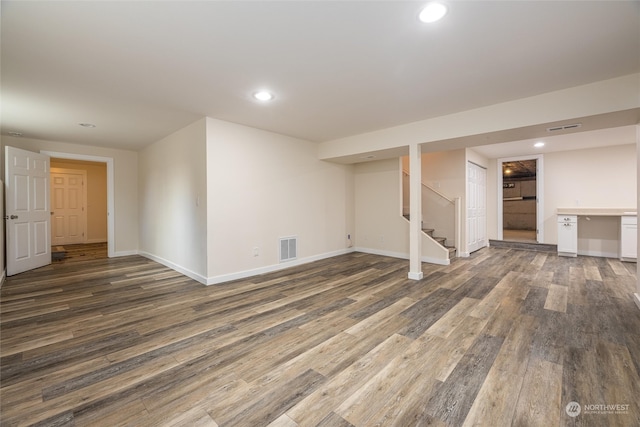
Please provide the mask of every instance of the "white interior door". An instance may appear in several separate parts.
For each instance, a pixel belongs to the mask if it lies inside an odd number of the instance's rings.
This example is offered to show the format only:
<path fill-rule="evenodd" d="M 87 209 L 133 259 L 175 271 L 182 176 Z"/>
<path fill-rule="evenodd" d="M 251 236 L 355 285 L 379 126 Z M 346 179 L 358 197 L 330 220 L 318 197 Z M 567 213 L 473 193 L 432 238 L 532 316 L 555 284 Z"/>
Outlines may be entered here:
<path fill-rule="evenodd" d="M 7 275 L 9 276 L 46 265 L 51 264 L 50 223 L 49 198 L 49 156 L 7 146 L 5 150 L 5 180 L 7 249 Z"/>
<path fill-rule="evenodd" d="M 467 167 L 467 241 L 469 254 L 487 245 L 487 236 L 486 225 L 487 221 L 486 214 L 486 169 L 483 168 L 469 161 Z"/>
<path fill-rule="evenodd" d="M 52 168 L 51 173 L 51 221 L 52 245 L 58 245 L 84 243 L 86 240 L 86 222 L 85 195 L 86 171 L 69 171 L 65 169 Z"/>

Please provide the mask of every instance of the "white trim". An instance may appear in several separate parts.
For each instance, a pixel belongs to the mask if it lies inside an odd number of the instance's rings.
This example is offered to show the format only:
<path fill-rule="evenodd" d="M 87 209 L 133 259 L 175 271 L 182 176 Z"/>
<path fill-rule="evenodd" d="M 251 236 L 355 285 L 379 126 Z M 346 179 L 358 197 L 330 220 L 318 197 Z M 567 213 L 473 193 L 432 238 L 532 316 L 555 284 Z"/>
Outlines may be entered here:
<path fill-rule="evenodd" d="M 635 293 L 634 296 L 634 301 L 640 310 L 640 293 Z"/>
<path fill-rule="evenodd" d="M 612 258 L 619 259 L 619 253 L 615 252 L 603 252 L 595 250 L 578 250 L 577 255 L 584 256 L 598 257 L 607 258 Z"/>
<path fill-rule="evenodd" d="M 395 252 L 375 249 L 370 248 L 356 247 L 354 251 L 365 253 L 377 255 L 386 256 L 402 259 L 410 259 L 408 253 Z M 421 261 L 433 264 L 442 265 L 450 265 L 450 259 L 441 259 L 424 256 L 422 256 Z"/>
<path fill-rule="evenodd" d="M 536 213 L 537 231 L 537 243 L 544 243 L 544 179 L 543 154 L 522 156 L 497 159 L 497 224 L 497 240 L 503 240 L 503 180 L 502 167 L 504 162 L 527 160 L 536 160 L 536 190 L 537 208 Z"/>
<path fill-rule="evenodd" d="M 350 253 L 355 252 L 353 248 L 344 249 L 317 255 L 298 259 L 282 263 L 234 273 L 225 274 L 207 278 L 206 282 L 195 279 L 206 285 L 213 285 L 234 280 L 242 279 L 258 275 L 281 270 L 320 260 Z"/>
<path fill-rule="evenodd" d="M 416 273 L 412 272 L 409 272 L 408 275 L 408 279 L 415 280 L 421 280 L 424 276 L 423 272 L 421 271 Z"/>
<path fill-rule="evenodd" d="M 115 213 L 114 190 L 115 186 L 114 182 L 115 178 L 114 171 L 114 159 L 110 157 L 57 152 L 42 150 L 40 152 L 49 156 L 60 159 L 82 160 L 102 163 L 106 163 L 107 171 L 107 229 L 108 235 L 107 239 L 108 247 L 108 257 L 122 256 L 115 253 Z"/>
<path fill-rule="evenodd" d="M 186 276 L 203 284 L 207 284 L 207 279 L 203 276 L 188 269 L 184 268 L 179 265 L 160 257 L 151 254 L 146 252 L 142 251 L 138 254 L 144 257 L 166 266 Z"/>
<path fill-rule="evenodd" d="M 135 250 L 130 250 L 128 251 L 122 251 L 114 252 L 112 256 L 111 254 L 110 257 L 120 257 L 136 255 L 140 255 L 139 251 Z"/>
<path fill-rule="evenodd" d="M 6 277 L 6 269 L 3 269 L 0 276 L 0 288 L 1 288 L 5 281 Z"/>
<path fill-rule="evenodd" d="M 341 250 L 335 251 L 314 256 L 299 259 L 284 263 L 267 266 L 255 269 L 221 275 L 207 278 L 201 275 L 165 259 L 146 252 L 139 252 L 138 254 L 168 267 L 204 285 L 213 285 L 235 280 L 241 279 L 281 270 L 300 265 L 344 254 L 355 252 L 354 248 L 349 248 Z M 132 255 L 132 254 L 119 253 L 119 256 Z"/>

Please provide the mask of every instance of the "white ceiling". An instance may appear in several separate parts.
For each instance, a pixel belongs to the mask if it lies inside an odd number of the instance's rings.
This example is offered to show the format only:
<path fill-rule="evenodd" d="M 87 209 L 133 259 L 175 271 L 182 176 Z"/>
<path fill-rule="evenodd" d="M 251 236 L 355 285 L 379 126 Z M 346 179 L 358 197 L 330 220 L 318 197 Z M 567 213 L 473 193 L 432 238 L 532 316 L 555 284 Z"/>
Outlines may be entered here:
<path fill-rule="evenodd" d="M 1 37 L 2 133 L 21 132 L 26 137 L 137 150 L 206 115 L 211 117 L 320 142 L 597 81 L 640 72 L 640 1 L 513 1 L 448 1 L 449 13 L 441 22 L 429 25 L 420 23 L 416 18 L 425 1 L 186 1 L 164 2 L 143 1 L 1 2 Z M 251 94 L 260 87 L 272 90 L 277 98 L 266 105 L 252 101 Z M 84 121 L 98 126 L 90 130 L 77 125 Z"/>
<path fill-rule="evenodd" d="M 636 144 L 636 125 L 626 126 L 553 136 L 542 137 L 474 147 L 473 150 L 481 154 L 490 159 L 514 157 L 590 148 L 613 146 L 631 144 Z M 544 142 L 544 147 L 535 147 L 534 144 L 538 142 Z"/>

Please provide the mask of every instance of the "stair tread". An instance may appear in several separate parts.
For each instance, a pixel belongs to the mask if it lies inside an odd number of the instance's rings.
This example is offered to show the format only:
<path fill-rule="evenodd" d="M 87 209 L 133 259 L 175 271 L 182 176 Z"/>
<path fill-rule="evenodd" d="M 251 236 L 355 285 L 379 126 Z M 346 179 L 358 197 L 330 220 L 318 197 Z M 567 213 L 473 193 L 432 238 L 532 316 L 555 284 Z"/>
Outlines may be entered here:
<path fill-rule="evenodd" d="M 447 249 L 450 255 L 450 259 L 452 254 L 455 254 L 457 248 L 450 246 L 445 245 L 447 239 L 444 237 L 433 236 L 433 234 L 435 230 L 431 228 L 422 228 L 422 232 L 423 232 L 429 236 L 438 243 L 446 249 Z M 410 221 L 410 215 L 406 214 L 403 214 L 403 217 L 408 221 Z"/>

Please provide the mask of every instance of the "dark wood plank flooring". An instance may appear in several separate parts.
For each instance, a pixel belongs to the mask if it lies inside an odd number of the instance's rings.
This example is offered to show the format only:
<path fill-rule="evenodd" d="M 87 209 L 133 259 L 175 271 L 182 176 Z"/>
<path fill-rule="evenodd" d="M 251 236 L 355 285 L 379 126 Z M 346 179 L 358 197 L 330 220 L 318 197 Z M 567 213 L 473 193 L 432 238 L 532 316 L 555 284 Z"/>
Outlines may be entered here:
<path fill-rule="evenodd" d="M 636 285 L 636 265 L 603 258 L 559 258 L 554 254 L 504 248 L 486 248 L 447 266 L 424 265 L 424 280 L 407 280 L 408 261 L 354 253 L 240 281 L 205 287 L 157 263 L 138 256 L 108 259 L 95 255 L 79 256 L 9 278 L 2 287 L 0 299 L 0 425 L 5 426 L 379 426 L 640 426 L 640 312 L 631 299 Z M 565 409 L 571 401 L 580 404 L 581 413 L 572 418 Z"/>

